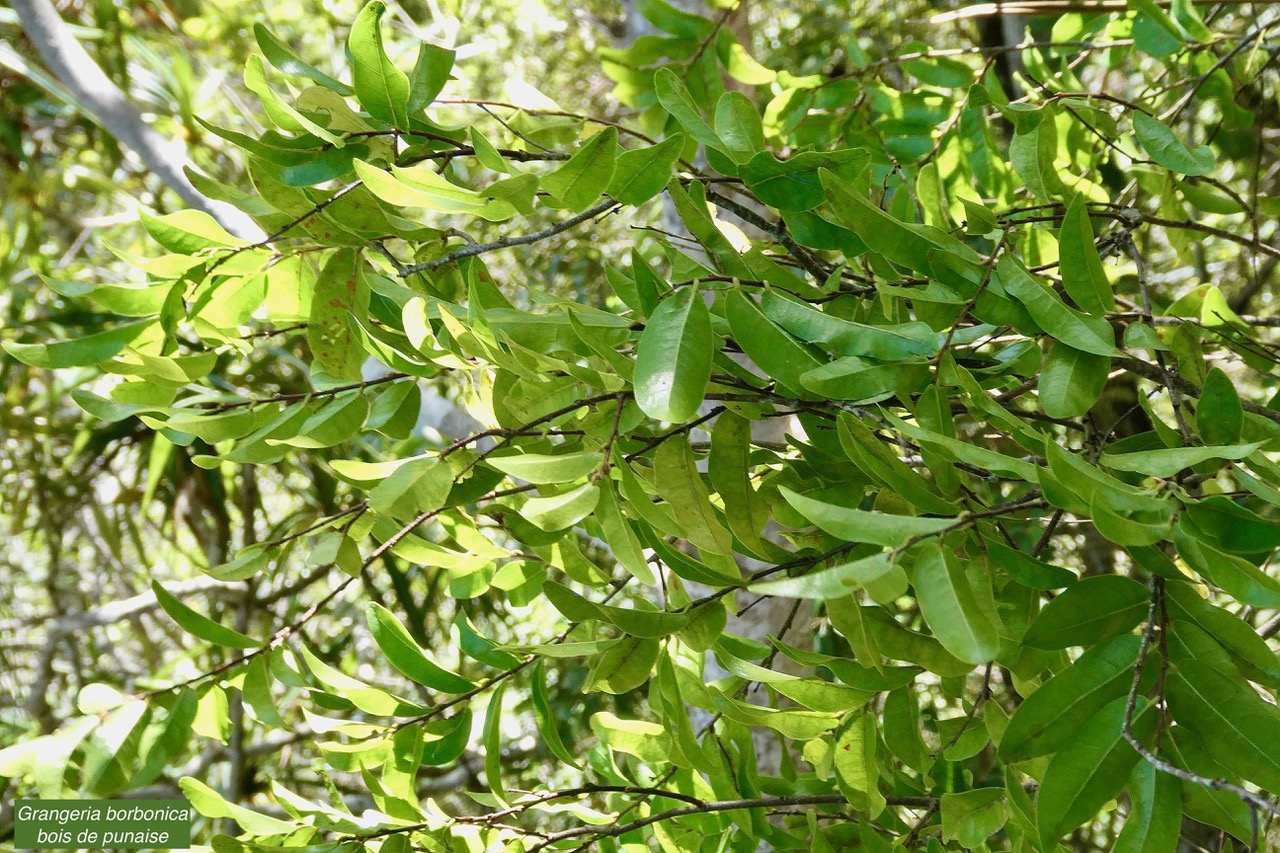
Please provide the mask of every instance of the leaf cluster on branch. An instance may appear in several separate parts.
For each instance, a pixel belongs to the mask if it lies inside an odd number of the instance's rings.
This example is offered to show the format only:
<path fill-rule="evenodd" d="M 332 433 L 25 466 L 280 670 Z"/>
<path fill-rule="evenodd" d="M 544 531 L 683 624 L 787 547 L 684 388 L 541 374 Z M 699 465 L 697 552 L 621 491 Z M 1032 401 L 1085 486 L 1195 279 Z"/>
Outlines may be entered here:
<path fill-rule="evenodd" d="M 264 793 L 184 777 L 180 788 L 204 817 L 225 822 L 213 850 L 755 850 L 1172 850 L 1199 825 L 1254 848 L 1280 809 L 1280 661 L 1272 644 L 1280 585 L 1269 562 L 1280 543 L 1280 414 L 1271 397 L 1279 350 L 1261 279 L 1249 286 L 1208 270 L 1273 271 L 1277 191 L 1261 168 L 1264 121 L 1236 96 L 1251 87 L 1276 95 L 1270 17 L 1208 25 L 1191 4 L 1086 7 L 1018 49 L 1026 95 L 1011 99 L 992 71 L 994 52 L 905 46 L 899 56 L 870 61 L 852 41 L 843 74 L 803 76 L 759 64 L 724 24 L 652 1 L 639 6 L 662 33 L 604 53 L 617 96 L 636 109 L 627 122 L 442 96 L 457 54 L 425 42 L 409 71 L 388 58 L 378 0 L 351 24 L 349 82 L 329 77 L 262 28 L 244 77 L 272 128 L 255 135 L 207 125 L 244 155 L 248 191 L 192 176 L 198 190 L 253 217 L 267 237 L 239 240 L 198 210 L 142 218 L 162 252 L 139 263 L 145 282 L 78 294 L 119 321 L 75 340 L 4 340 L 4 351 L 33 370 L 99 369 L 72 397 L 90 417 L 154 435 L 153 466 L 174 452 L 229 484 L 305 458 L 334 499 L 277 537 L 249 543 L 206 571 L 211 581 L 128 600 L 118 618 L 159 608 L 193 639 L 222 651 L 205 667 L 157 674 L 132 693 L 90 684 L 61 728 L 0 750 L 0 774 L 43 794 L 114 794 L 155 783 L 186 754 L 191 734 L 222 740 L 261 730 L 294 733 L 323 767 L 307 792 L 274 781 Z M 581 253 L 622 221 L 635 239 L 582 298 L 572 300 L 489 264 L 526 251 Z M 456 441 L 419 429 L 421 389 L 445 387 L 481 426 Z M 253 391 L 236 365 L 266 358 L 295 366 L 304 390 Z M 218 583 L 244 592 L 245 610 L 209 614 L 183 600 Z M 795 601 L 762 641 L 741 635 L 759 602 Z M 434 799 L 423 785 L 453 767 L 466 773 L 466 798 Z M 330 617 L 342 602 L 364 612 L 362 624 Z"/>

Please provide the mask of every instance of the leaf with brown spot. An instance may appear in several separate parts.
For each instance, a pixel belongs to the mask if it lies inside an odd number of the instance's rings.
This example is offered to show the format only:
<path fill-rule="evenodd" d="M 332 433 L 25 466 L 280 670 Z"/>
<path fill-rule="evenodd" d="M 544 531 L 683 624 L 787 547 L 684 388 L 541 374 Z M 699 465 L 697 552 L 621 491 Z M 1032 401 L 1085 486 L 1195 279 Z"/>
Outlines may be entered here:
<path fill-rule="evenodd" d="M 312 350 L 314 366 L 333 376 L 344 379 L 359 380 L 365 354 L 358 338 L 352 332 L 347 319 L 354 314 L 362 315 L 368 308 L 368 290 L 358 272 L 357 255 L 353 249 L 340 249 L 332 255 L 322 270 L 316 282 L 308 328 L 308 342 Z"/>

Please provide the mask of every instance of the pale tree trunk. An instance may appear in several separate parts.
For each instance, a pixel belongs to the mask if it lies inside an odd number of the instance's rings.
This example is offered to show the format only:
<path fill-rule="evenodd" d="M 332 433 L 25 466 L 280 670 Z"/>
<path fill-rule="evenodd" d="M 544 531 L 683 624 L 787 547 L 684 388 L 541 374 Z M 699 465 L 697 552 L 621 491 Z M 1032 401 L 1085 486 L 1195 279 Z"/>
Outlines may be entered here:
<path fill-rule="evenodd" d="M 163 139 L 143 118 L 137 109 L 82 47 L 49 0 L 10 0 L 10 5 L 17 14 L 24 31 L 44 60 L 50 72 L 73 94 L 85 111 L 120 143 L 135 153 L 147 169 L 178 195 L 188 207 L 204 211 L 215 217 L 231 232 L 245 239 L 256 240 L 265 236 L 251 218 L 231 205 L 205 198 L 193 187 L 183 171 L 187 161 L 181 144 Z"/>

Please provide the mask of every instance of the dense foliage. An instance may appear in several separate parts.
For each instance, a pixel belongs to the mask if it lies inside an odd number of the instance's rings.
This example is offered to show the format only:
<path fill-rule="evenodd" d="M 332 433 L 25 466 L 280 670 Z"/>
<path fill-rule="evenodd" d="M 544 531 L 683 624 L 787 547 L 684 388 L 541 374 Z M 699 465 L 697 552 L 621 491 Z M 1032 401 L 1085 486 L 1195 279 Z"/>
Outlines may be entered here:
<path fill-rule="evenodd" d="M 526 87 L 501 100 L 465 97 L 450 80 L 458 52 L 425 42 L 407 57 L 372 0 L 350 22 L 344 79 L 303 61 L 284 35 L 258 26 L 243 77 L 269 129 L 225 128 L 191 115 L 207 142 L 239 150 L 242 181 L 190 174 L 199 191 L 248 213 L 268 236 L 239 239 L 202 211 L 141 214 L 153 243 L 127 281 L 42 279 L 91 322 L 51 316 L 4 342 L 8 370 L 39 378 L 49 408 L 66 392 L 91 420 L 70 452 L 93 467 L 131 459 L 129 493 L 77 495 L 130 513 L 174 489 L 168 553 L 199 566 L 202 578 L 175 578 L 122 519 L 103 518 L 98 533 L 151 565 L 151 594 L 49 624 L 47 643 L 87 626 L 124 631 L 152 601 L 166 621 L 152 658 L 45 700 L 49 671 L 0 754 L 9 794 L 116 796 L 172 780 L 207 819 L 202 838 L 217 851 L 939 849 L 1175 851 L 1185 839 L 1261 847 L 1280 806 L 1280 661 L 1273 647 L 1280 585 L 1268 563 L 1280 543 L 1280 405 L 1273 405 L 1277 319 L 1268 314 L 1278 202 L 1267 123 L 1276 115 L 1271 15 L 1204 18 L 1187 2 L 1033 19 L 1031 44 L 933 50 L 911 41 L 880 57 L 853 32 L 822 67 L 767 67 L 737 38 L 726 6 L 703 18 L 651 0 L 637 4 L 656 32 L 596 53 L 625 112 L 583 116 Z M 178 535 L 177 475 L 185 486 L 187 541 Z M 426 417 L 423 405 L 451 408 L 456 431 Z M 224 753 L 235 758 L 226 778 L 205 772 Z"/>

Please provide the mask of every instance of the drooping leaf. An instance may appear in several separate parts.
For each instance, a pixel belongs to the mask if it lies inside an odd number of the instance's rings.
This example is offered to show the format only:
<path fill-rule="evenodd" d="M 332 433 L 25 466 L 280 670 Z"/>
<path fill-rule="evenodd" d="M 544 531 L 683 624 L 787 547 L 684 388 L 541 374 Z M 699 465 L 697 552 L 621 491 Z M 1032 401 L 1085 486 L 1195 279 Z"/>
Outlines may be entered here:
<path fill-rule="evenodd" d="M 1084 198 L 1077 195 L 1069 202 L 1059 234 L 1060 269 L 1064 288 L 1080 308 L 1089 314 L 1105 313 L 1114 310 L 1115 302 L 1111 287 L 1094 242 L 1094 236 Z"/>
<path fill-rule="evenodd" d="M 253 28 L 256 41 L 265 58 L 282 73 L 304 77 L 343 96 L 353 95 L 354 91 L 347 85 L 333 78 L 301 60 L 293 49 L 270 32 L 261 23 L 254 23 Z"/>
<path fill-rule="evenodd" d="M 121 325 L 107 331 L 91 334 L 77 339 L 61 341 L 48 344 L 28 344 L 4 341 L 2 345 L 7 353 L 23 363 L 38 368 L 63 368 L 89 366 L 111 358 L 116 355 L 154 323 L 152 318 Z"/>
<path fill-rule="evenodd" d="M 780 491 L 786 501 L 806 518 L 830 534 L 849 541 L 874 543 L 893 548 L 901 547 L 913 538 L 929 536 L 954 525 L 956 520 L 949 518 L 923 518 L 852 509 L 795 492 L 783 486 Z"/>
<path fill-rule="evenodd" d="M 931 548 L 915 561 L 913 578 L 916 596 L 923 616 L 937 638 L 949 652 L 967 663 L 981 664 L 992 660 L 999 651 L 1000 639 L 995 626 L 979 604 L 968 575 L 953 552 L 944 548 Z"/>
<path fill-rule="evenodd" d="M 531 696 L 535 713 L 535 718 L 539 731 L 551 752 L 559 759 L 572 767 L 579 768 L 580 766 L 576 758 L 565 745 L 560 733 L 547 691 L 545 665 L 540 659 L 534 666 Z"/>
<path fill-rule="evenodd" d="M 1103 356 L 1081 351 L 1062 343 L 1053 345 L 1040 375 L 1038 389 L 1040 402 L 1046 414 L 1052 417 L 1066 419 L 1080 417 L 1096 404 L 1102 395 L 1110 371 L 1111 359 Z"/>
<path fill-rule="evenodd" d="M 151 586 L 153 592 L 162 609 L 186 631 L 196 637 L 218 645 L 240 649 L 253 649 L 262 645 L 258 641 L 208 618 L 189 607 L 163 588 L 158 581 L 153 580 Z"/>
<path fill-rule="evenodd" d="M 1190 149 L 1166 124 L 1144 112 L 1134 112 L 1133 124 L 1136 135 L 1143 147 L 1158 164 L 1178 173 L 1195 176 L 1203 175 L 1213 170 L 1216 160 L 1212 150 L 1204 144 Z"/>
<path fill-rule="evenodd" d="M 1272 746 L 1280 737 L 1280 709 L 1259 697 L 1250 687 L 1200 660 L 1182 660 L 1172 669 L 1167 688 L 1170 707 L 1177 722 L 1195 732 L 1218 763 L 1265 789 L 1274 790 L 1280 788 L 1280 758 Z"/>
<path fill-rule="evenodd" d="M 422 42 L 414 69 L 409 76 L 410 89 L 407 104 L 407 113 L 415 113 L 433 102 L 450 78 L 450 72 L 456 58 L 456 50 L 443 48 L 427 42 Z"/>
<path fill-rule="evenodd" d="M 1065 834 L 1088 820 L 1109 800 L 1119 794 L 1139 756 L 1122 735 L 1127 702 L 1127 696 L 1114 700 L 1095 714 L 1091 720 L 1050 762 L 1036 799 L 1037 822 L 1042 843 L 1051 846 Z M 1133 722 L 1133 733 L 1140 741 L 1149 740 L 1157 718 L 1144 699 L 1139 699 Z"/>
<path fill-rule="evenodd" d="M 374 639 L 391 664 L 404 675 L 419 683 L 436 690 L 448 693 L 464 693 L 476 687 L 472 682 L 442 668 L 418 645 L 401 622 L 384 607 L 375 602 L 370 602 L 366 609 L 366 619 Z"/>
<path fill-rule="evenodd" d="M 759 112 L 747 97 L 740 92 L 730 91 L 721 96 L 717 103 L 714 119 L 716 133 L 730 157 L 739 164 L 746 163 L 763 150 L 766 144 Z"/>
<path fill-rule="evenodd" d="M 360 369 L 365 357 L 363 349 L 348 322 L 349 317 L 362 314 L 368 301 L 368 293 L 358 272 L 358 257 L 353 250 L 343 249 L 334 253 L 326 263 L 316 281 L 311 314 L 308 326 L 308 341 L 318 365 L 327 372 L 338 377 L 357 380 L 361 377 Z"/>
<path fill-rule="evenodd" d="M 641 337 L 636 358 L 636 401 L 642 411 L 654 419 L 678 423 L 694 418 L 704 398 L 711 369 L 714 336 L 707 307 L 696 288 L 688 287 L 675 292 L 661 303 L 650 318 Z"/>
<path fill-rule="evenodd" d="M 1113 849 L 1117 853 L 1175 853 L 1180 839 L 1183 809 L 1179 782 L 1176 777 L 1161 771 L 1147 761 L 1139 761 L 1134 767 L 1128 786 L 1131 808 Z"/>
<path fill-rule="evenodd" d="M 770 151 L 762 151 L 740 167 L 740 175 L 762 202 L 784 211 L 806 211 L 819 206 L 825 197 L 819 174 L 820 168 L 834 169 L 848 177 L 865 167 L 870 160 L 870 152 L 864 149 L 854 148 L 831 152 L 803 152 L 781 161 Z"/>
<path fill-rule="evenodd" d="M 352 69 L 355 94 L 361 105 L 372 117 L 401 129 L 408 129 L 408 103 L 410 95 L 410 80 L 388 57 L 384 47 L 380 21 L 387 8 L 383 0 L 371 0 L 363 8 L 353 24 L 348 37 L 347 47 L 352 59 Z"/>
<path fill-rule="evenodd" d="M 1207 376 L 1195 410 L 1196 427 L 1207 445 L 1230 445 L 1239 441 L 1244 421 L 1244 414 L 1239 395 L 1230 378 L 1219 368 L 1213 368 Z"/>
<path fill-rule="evenodd" d="M 824 363 L 818 354 L 790 336 L 771 320 L 752 299 L 740 291 L 729 293 L 726 299 L 726 313 L 734 339 L 739 345 L 766 374 L 780 384 L 790 393 L 806 398 L 813 396 L 802 384 L 800 377 L 809 370 L 816 369 Z"/>

